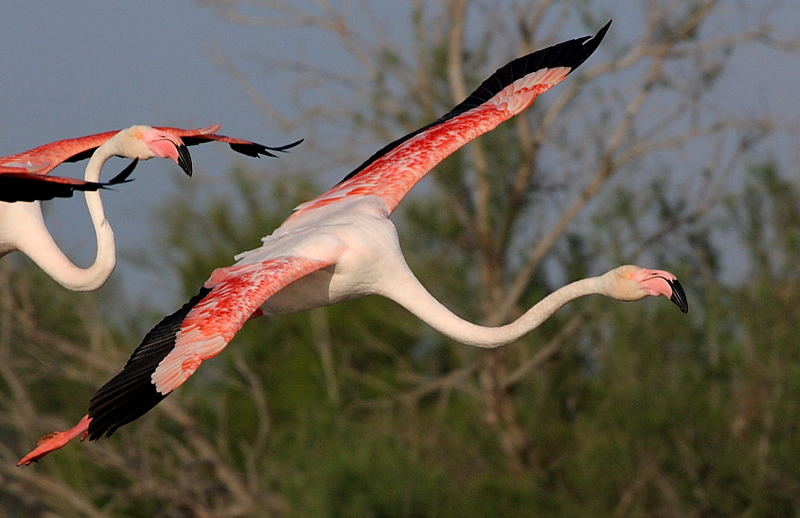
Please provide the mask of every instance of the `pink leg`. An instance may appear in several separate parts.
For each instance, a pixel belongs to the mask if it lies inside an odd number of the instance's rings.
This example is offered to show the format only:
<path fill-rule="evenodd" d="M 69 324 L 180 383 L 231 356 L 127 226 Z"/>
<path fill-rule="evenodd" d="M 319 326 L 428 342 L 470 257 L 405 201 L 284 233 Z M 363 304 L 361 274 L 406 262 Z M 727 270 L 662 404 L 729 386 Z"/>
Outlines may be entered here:
<path fill-rule="evenodd" d="M 35 449 L 30 452 L 17 463 L 17 466 L 28 465 L 38 460 L 49 453 L 64 446 L 71 440 L 78 436 L 83 440 L 88 434 L 88 429 L 91 418 L 86 414 L 77 425 L 71 429 L 63 432 L 55 432 L 45 435 L 38 443 Z"/>

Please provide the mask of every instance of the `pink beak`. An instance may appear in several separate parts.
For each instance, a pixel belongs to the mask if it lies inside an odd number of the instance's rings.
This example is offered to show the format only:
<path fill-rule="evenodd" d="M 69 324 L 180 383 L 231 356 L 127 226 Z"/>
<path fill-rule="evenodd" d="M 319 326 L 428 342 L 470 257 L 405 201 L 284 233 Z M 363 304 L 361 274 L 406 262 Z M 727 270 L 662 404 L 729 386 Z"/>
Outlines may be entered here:
<path fill-rule="evenodd" d="M 152 147 L 162 158 L 169 158 L 176 162 L 188 176 L 192 177 L 192 161 L 187 146 L 182 142 L 180 138 L 175 137 L 176 142 L 170 138 L 164 137 L 152 142 Z"/>
<path fill-rule="evenodd" d="M 647 295 L 656 296 L 663 295 L 677 305 L 680 310 L 684 313 L 688 313 L 688 302 L 684 291 L 676 276 L 667 271 L 659 270 L 645 270 L 641 271 L 642 279 L 638 282 Z"/>

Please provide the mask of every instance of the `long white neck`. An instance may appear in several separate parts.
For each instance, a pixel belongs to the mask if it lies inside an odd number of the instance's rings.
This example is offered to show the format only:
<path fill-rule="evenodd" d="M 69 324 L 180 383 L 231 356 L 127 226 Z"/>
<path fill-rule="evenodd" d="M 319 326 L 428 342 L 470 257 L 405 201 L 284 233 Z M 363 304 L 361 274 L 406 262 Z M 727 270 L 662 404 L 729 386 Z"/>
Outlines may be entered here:
<path fill-rule="evenodd" d="M 604 293 L 602 277 L 590 277 L 573 282 L 551 293 L 531 308 L 515 321 L 506 325 L 497 327 L 484 327 L 464 320 L 451 312 L 429 293 L 406 266 L 406 272 L 396 272 L 388 282 L 382 283 L 379 293 L 397 302 L 435 329 L 456 341 L 469 345 L 486 348 L 494 348 L 510 343 L 534 329 L 545 321 L 556 311 L 568 302 L 586 295 Z"/>
<path fill-rule="evenodd" d="M 17 238 L 16 247 L 31 258 L 34 262 L 56 281 L 66 288 L 77 291 L 86 291 L 93 290 L 101 286 L 111 274 L 115 266 L 115 241 L 113 231 L 105 216 L 104 210 L 99 191 L 85 192 L 86 203 L 96 235 L 97 249 L 94 262 L 87 268 L 79 268 L 66 256 L 55 242 L 46 227 L 38 202 L 31 203 L 24 222 L 20 221 L 20 231 Z M 92 156 L 85 171 L 86 181 L 98 182 L 102 168 L 106 161 L 115 154 L 116 143 L 113 139 L 98 148 Z"/>

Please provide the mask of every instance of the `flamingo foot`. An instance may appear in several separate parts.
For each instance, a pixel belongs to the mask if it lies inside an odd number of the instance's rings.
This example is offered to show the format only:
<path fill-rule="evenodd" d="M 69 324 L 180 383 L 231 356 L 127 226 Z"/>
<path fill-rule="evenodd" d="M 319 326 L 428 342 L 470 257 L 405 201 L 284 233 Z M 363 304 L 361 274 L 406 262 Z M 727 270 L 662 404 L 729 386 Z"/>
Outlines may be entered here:
<path fill-rule="evenodd" d="M 81 436 L 80 441 L 84 440 L 88 435 L 88 427 L 92 419 L 86 414 L 77 425 L 69 430 L 61 432 L 53 432 L 42 437 L 35 448 L 18 462 L 17 466 L 27 465 L 37 461 L 52 451 L 62 448 L 70 441 L 76 437 Z"/>

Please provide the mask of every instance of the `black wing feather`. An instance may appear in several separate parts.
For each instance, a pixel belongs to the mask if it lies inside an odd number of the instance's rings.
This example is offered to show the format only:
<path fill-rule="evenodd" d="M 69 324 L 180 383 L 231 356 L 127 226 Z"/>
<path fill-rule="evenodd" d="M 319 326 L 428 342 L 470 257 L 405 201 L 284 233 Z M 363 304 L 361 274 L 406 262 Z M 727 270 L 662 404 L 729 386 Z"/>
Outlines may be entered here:
<path fill-rule="evenodd" d="M 278 157 L 269 151 L 281 152 L 285 152 L 289 149 L 294 147 L 302 143 L 304 139 L 301 139 L 286 145 L 275 147 L 265 146 L 261 144 L 253 142 L 228 142 L 229 146 L 233 151 L 252 157 L 257 158 L 260 156 Z M 186 146 L 192 146 L 216 140 L 221 140 L 210 136 L 197 135 L 199 136 L 193 136 L 181 137 Z M 225 142 L 225 140 L 220 141 Z"/>
<path fill-rule="evenodd" d="M 95 146 L 95 147 L 87 149 L 69 157 L 63 161 L 70 162 L 76 162 L 84 160 L 89 159 L 99 146 Z"/>
<path fill-rule="evenodd" d="M 160 362 L 174 349 L 177 334 L 186 316 L 211 290 L 203 287 L 199 292 L 177 311 L 161 320 L 154 328 L 150 330 L 128 360 L 122 371 L 99 389 L 91 399 L 88 414 L 92 418 L 89 428 L 89 440 L 96 440 L 103 436 L 109 437 L 120 427 L 140 417 L 156 405 L 169 394 L 159 394 L 151 381 L 151 376 Z"/>
<path fill-rule="evenodd" d="M 51 180 L 59 177 L 47 177 L 28 173 L 1 173 L 0 178 L 0 202 L 20 202 L 43 201 L 55 198 L 67 198 L 72 197 L 75 191 L 95 191 L 106 186 L 108 184 L 91 182 L 77 183 L 63 183 Z M 45 178 L 50 178 L 51 181 L 45 180 Z"/>

